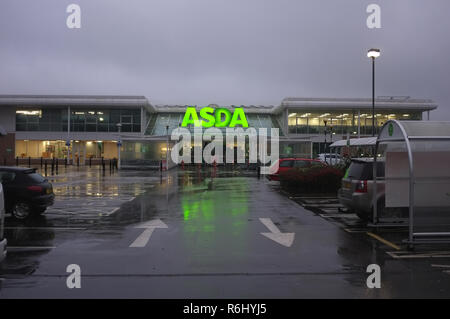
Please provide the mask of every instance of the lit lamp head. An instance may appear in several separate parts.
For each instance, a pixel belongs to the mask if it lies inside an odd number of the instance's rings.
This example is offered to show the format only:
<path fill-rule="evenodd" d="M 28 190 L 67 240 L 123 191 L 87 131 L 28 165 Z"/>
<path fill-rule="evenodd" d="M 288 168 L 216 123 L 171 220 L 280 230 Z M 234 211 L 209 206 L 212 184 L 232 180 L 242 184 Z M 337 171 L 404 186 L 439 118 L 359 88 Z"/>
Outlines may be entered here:
<path fill-rule="evenodd" d="M 373 49 L 368 50 L 367 56 L 370 58 L 374 59 L 380 56 L 380 50 L 378 49 L 371 48 Z"/>

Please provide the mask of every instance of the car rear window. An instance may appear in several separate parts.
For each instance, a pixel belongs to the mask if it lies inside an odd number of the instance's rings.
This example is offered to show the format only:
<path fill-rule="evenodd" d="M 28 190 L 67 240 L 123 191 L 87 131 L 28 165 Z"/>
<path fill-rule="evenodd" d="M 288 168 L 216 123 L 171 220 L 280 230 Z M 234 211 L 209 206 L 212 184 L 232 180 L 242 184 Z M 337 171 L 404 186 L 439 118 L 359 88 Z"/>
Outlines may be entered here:
<path fill-rule="evenodd" d="M 279 167 L 292 167 L 293 163 L 293 160 L 283 160 L 285 161 L 280 161 Z"/>
<path fill-rule="evenodd" d="M 366 162 L 352 162 L 349 168 L 348 174 L 347 177 L 351 179 L 364 180 L 372 180 L 373 178 L 373 163 L 369 162 L 365 163 Z M 377 162 L 377 177 L 384 177 L 385 173 L 385 163 L 383 162 Z"/>
<path fill-rule="evenodd" d="M 41 183 L 45 181 L 45 178 L 41 175 L 37 173 L 33 172 L 24 172 L 25 177 L 33 182 L 37 183 Z"/>

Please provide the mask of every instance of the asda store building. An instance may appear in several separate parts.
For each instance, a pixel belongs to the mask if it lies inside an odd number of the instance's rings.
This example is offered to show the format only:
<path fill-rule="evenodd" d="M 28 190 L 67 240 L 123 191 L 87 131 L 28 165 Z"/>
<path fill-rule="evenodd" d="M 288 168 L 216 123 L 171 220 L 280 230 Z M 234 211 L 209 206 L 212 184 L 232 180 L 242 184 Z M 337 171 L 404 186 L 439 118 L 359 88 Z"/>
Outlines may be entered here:
<path fill-rule="evenodd" d="M 78 161 L 82 165 L 90 159 L 106 158 L 105 159 L 117 158 L 120 147 L 122 166 L 157 166 L 159 161 L 166 158 L 168 136 L 176 128 L 181 127 L 186 110 L 190 105 L 153 105 L 145 96 L 98 96 L 66 95 L 0 95 L 0 164 L 13 164 L 16 158 L 67 158 L 73 162 Z M 249 127 L 257 128 L 278 128 L 280 137 L 280 156 L 295 156 L 309 158 L 325 150 L 326 146 L 337 140 L 352 137 L 372 136 L 371 99 L 302 98 L 285 98 L 277 106 L 245 105 L 208 105 L 214 109 L 225 108 L 233 112 L 237 108 L 243 108 Z M 388 119 L 416 120 L 429 119 L 430 112 L 438 107 L 433 101 L 406 97 L 381 97 L 376 100 L 375 122 L 377 131 Z M 198 111 L 205 106 L 197 106 Z"/>

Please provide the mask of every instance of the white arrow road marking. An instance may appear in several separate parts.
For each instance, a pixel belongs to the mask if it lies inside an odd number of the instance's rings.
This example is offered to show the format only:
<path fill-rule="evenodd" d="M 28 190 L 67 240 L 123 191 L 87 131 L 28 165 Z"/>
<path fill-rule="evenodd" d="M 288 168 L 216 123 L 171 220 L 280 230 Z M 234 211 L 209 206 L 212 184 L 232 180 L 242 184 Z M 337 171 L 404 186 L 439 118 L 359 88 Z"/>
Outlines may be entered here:
<path fill-rule="evenodd" d="M 143 228 L 145 229 L 141 234 L 129 247 L 145 247 L 147 244 L 155 228 L 168 228 L 168 226 L 163 222 L 159 219 L 155 219 L 157 220 L 152 220 L 141 224 L 137 226 L 134 227 L 137 228 Z"/>
<path fill-rule="evenodd" d="M 260 220 L 270 231 L 270 233 L 262 233 L 260 234 L 286 247 L 290 247 L 293 243 L 295 235 L 295 233 L 281 233 L 280 231 L 272 221 L 270 218 L 260 218 Z"/>

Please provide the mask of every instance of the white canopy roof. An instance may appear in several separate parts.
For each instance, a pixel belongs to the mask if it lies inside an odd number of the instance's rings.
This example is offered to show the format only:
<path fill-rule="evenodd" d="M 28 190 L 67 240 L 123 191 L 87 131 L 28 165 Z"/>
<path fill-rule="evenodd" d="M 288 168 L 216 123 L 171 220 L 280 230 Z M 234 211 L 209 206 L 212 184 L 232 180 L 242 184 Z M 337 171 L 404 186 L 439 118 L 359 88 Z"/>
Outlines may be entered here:
<path fill-rule="evenodd" d="M 377 137 L 365 137 L 367 138 L 362 138 L 350 139 L 350 145 L 347 144 L 349 140 L 341 140 L 337 141 L 330 145 L 330 147 L 336 147 L 355 146 L 368 146 L 375 145 L 376 143 Z"/>
<path fill-rule="evenodd" d="M 380 140 L 389 140 L 402 139 L 406 137 L 410 139 L 421 139 L 425 138 L 429 140 L 433 140 L 433 137 L 438 140 L 439 139 L 450 137 L 450 122 L 436 121 L 398 121 L 393 120 L 386 122 L 381 131 L 379 137 Z M 406 136 L 403 135 L 402 130 L 404 130 Z"/>

